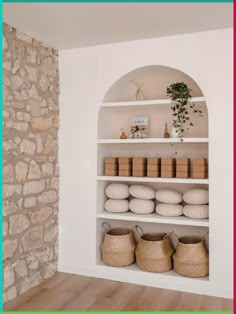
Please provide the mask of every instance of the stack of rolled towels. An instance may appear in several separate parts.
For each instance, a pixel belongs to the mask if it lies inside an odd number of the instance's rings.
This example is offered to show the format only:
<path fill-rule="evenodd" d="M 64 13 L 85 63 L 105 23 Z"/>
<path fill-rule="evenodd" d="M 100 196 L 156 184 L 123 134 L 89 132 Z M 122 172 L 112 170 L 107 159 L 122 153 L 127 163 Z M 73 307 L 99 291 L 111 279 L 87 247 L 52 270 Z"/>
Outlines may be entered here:
<path fill-rule="evenodd" d="M 158 203 L 156 206 L 156 213 L 162 216 L 167 216 L 171 217 L 184 215 L 183 214 L 183 205 L 181 204 L 183 199 L 182 194 L 182 193 L 169 189 L 159 189 L 156 193 L 156 198 Z"/>
<path fill-rule="evenodd" d="M 133 198 L 130 200 L 129 207 L 131 211 L 137 214 L 150 214 L 154 211 L 155 207 L 155 203 L 153 199 L 155 198 L 155 190 L 149 187 L 140 185 L 132 185 L 129 189 L 130 194 Z"/>
<path fill-rule="evenodd" d="M 126 212 L 130 210 L 137 214 L 149 214 L 153 212 L 155 208 L 155 202 L 154 202 L 156 191 L 150 187 L 139 185 L 133 185 L 129 187 L 127 184 L 113 184 L 115 183 L 108 185 L 106 189 L 105 188 L 105 193 L 108 198 L 105 203 L 105 210 L 111 212 L 115 213 L 119 213 Z"/>
<path fill-rule="evenodd" d="M 193 189 L 186 191 L 183 195 L 183 200 L 186 204 L 183 209 L 183 214 L 188 217 L 190 218 L 201 219 L 208 218 L 209 216 L 209 204 L 208 206 L 209 200 L 209 195 L 208 190 L 202 189 Z"/>
<path fill-rule="evenodd" d="M 209 201 L 209 197 L 208 190 L 204 189 L 191 189 L 183 193 L 183 194 L 174 190 L 168 189 L 159 189 L 156 194 L 157 203 L 156 208 L 156 213 L 162 216 L 166 216 L 173 217 L 184 215 L 187 217 L 195 219 L 204 219 L 209 217 L 209 207 L 208 203 Z"/>
<path fill-rule="evenodd" d="M 209 210 L 208 203 L 209 201 L 208 190 L 202 189 L 192 189 L 185 192 L 183 194 L 177 191 L 170 189 L 159 189 L 157 192 L 150 187 L 141 185 L 131 185 L 130 187 L 126 184 L 120 184 L 112 183 L 105 188 L 105 193 L 108 198 L 105 203 L 105 210 L 114 213 L 122 213 L 130 211 L 137 214 L 151 214 L 155 210 L 158 215 L 170 217 L 174 217 L 184 215 L 190 218 L 201 219 L 209 217 Z"/>
<path fill-rule="evenodd" d="M 105 203 L 105 210 L 110 212 L 117 213 L 121 213 L 129 211 L 129 201 L 128 199 L 130 195 L 129 190 L 129 186 L 126 184 L 117 184 L 111 183 L 113 184 L 108 185 L 105 190 L 105 193 L 108 198 L 106 202 Z"/>

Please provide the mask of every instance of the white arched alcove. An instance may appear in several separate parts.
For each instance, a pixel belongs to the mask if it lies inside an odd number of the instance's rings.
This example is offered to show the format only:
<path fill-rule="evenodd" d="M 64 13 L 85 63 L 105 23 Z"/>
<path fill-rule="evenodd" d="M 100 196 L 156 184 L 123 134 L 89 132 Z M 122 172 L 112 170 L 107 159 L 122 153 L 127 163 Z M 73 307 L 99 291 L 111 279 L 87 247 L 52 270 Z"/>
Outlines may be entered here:
<path fill-rule="evenodd" d="M 104 205 L 106 201 L 105 188 L 112 182 L 121 182 L 129 185 L 136 184 L 148 186 L 156 190 L 163 188 L 174 189 L 182 193 L 193 188 L 203 188 L 208 189 L 208 178 L 200 179 L 188 178 L 184 179 L 159 177 L 155 178 L 130 176 L 122 177 L 117 174 L 113 176 L 104 176 L 104 157 L 141 157 L 208 158 L 208 114 L 205 100 L 200 88 L 194 80 L 182 71 L 161 65 L 151 65 L 138 68 L 125 74 L 112 85 L 105 94 L 98 116 L 97 155 L 97 242 L 96 262 L 98 267 L 107 268 L 107 273 L 117 271 L 136 274 L 137 278 L 149 278 L 151 274 L 140 271 L 135 264 L 119 269 L 114 269 L 103 264 L 100 248 L 104 235 L 101 226 L 103 222 L 107 222 L 113 227 L 121 226 L 132 228 L 133 224 L 138 224 L 147 232 L 169 232 L 173 230 L 180 236 L 185 235 L 202 235 L 209 229 L 209 219 L 191 219 L 183 216 L 177 217 L 168 217 L 160 216 L 155 213 L 148 215 L 138 215 L 130 212 L 118 214 L 110 213 L 104 210 Z M 190 89 L 196 107 L 202 110 L 204 117 L 199 117 L 193 114 L 189 115 L 194 125 L 189 131 L 183 135 L 183 141 L 171 138 L 163 139 L 165 121 L 171 131 L 173 117 L 171 109 L 171 103 L 166 94 L 167 86 L 177 82 L 185 82 Z M 158 286 L 159 280 L 168 282 L 179 281 L 186 285 L 208 285 L 209 277 L 197 279 L 185 278 L 172 271 L 162 274 L 152 274 L 153 281 L 151 285 Z M 147 139 L 131 140 L 130 131 L 132 117 L 142 117 L 146 115 L 149 119 L 149 130 Z M 144 82 L 143 88 L 144 100 L 136 101 L 135 96 L 137 88 L 133 82 Z M 128 140 L 120 140 L 120 131 L 122 127 L 128 136 Z M 208 238 L 206 244 L 208 245 Z"/>

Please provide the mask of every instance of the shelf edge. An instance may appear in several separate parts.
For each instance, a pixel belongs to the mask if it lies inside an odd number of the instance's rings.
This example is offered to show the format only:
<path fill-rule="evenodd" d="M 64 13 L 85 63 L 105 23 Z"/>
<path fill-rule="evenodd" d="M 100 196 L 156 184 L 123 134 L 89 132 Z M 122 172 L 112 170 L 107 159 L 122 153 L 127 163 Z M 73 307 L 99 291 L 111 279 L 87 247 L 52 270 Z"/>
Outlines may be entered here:
<path fill-rule="evenodd" d="M 135 221 L 151 223 L 168 224 L 179 225 L 190 226 L 205 227 L 209 227 L 209 221 L 210 220 L 201 222 L 192 220 L 191 219 L 187 220 L 183 219 L 185 220 L 178 219 L 180 220 L 174 219 L 168 218 L 168 217 L 160 219 L 158 216 L 155 218 L 147 217 L 143 216 L 133 216 L 135 217 L 129 216 L 124 216 L 116 214 L 98 213 L 96 215 L 97 220 L 98 219 L 103 219 L 118 220 L 131 221 Z"/>
<path fill-rule="evenodd" d="M 135 177 L 129 176 L 131 177 L 112 176 L 97 176 L 97 180 L 100 181 L 116 181 L 135 182 L 141 182 L 160 183 L 165 183 L 184 184 L 209 184 L 209 179 L 188 179 L 168 178 L 161 178 L 141 177 Z"/>
<path fill-rule="evenodd" d="M 171 104 L 171 100 L 169 99 L 157 99 L 155 100 L 151 100 L 135 101 L 130 101 L 112 102 L 106 102 L 102 103 L 101 108 L 110 108 L 114 107 L 133 106 L 141 106 L 156 105 L 160 105 Z M 205 98 L 203 97 L 193 97 L 191 100 L 191 102 L 205 102 Z"/>

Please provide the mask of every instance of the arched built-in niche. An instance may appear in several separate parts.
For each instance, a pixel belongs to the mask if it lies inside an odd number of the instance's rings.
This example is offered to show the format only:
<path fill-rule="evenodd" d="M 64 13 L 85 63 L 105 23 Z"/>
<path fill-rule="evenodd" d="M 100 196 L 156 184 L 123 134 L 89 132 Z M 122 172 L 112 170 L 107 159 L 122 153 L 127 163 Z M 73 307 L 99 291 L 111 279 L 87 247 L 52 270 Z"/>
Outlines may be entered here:
<path fill-rule="evenodd" d="M 192 91 L 192 97 L 199 97 L 204 96 L 200 88 L 196 82 L 189 76 L 185 73 L 179 70 L 169 67 L 161 65 L 150 65 L 135 69 L 127 73 L 117 80 L 109 89 L 106 93 L 104 97 L 103 102 L 111 102 L 130 101 L 135 100 L 135 95 L 136 89 L 135 85 L 131 83 L 131 80 L 141 81 L 145 83 L 143 87 L 144 92 L 145 100 L 160 99 L 167 99 L 166 92 L 166 88 L 171 84 L 177 82 L 185 82 Z"/>
<path fill-rule="evenodd" d="M 208 113 L 204 97 L 200 88 L 195 81 L 186 74 L 178 70 L 164 66 L 156 65 L 151 65 L 136 69 L 124 75 L 111 86 L 105 95 L 99 111 L 98 124 L 98 138 L 97 143 L 98 147 L 97 188 L 97 264 L 101 266 L 102 262 L 100 251 L 100 246 L 104 233 L 101 227 L 101 222 L 108 221 L 113 227 L 120 226 L 131 227 L 135 224 L 141 224 L 145 232 L 167 232 L 174 230 L 179 235 L 203 235 L 209 227 L 209 219 L 191 219 L 183 216 L 177 217 L 167 217 L 159 216 L 155 213 L 148 215 L 137 215 L 131 212 L 117 214 L 109 213 L 104 210 L 104 205 L 107 199 L 104 192 L 106 186 L 112 182 L 123 182 L 129 184 L 143 184 L 157 190 L 161 188 L 170 188 L 182 192 L 194 188 L 208 188 L 208 179 L 179 178 L 141 177 L 104 176 L 104 157 L 166 157 L 208 158 Z M 202 109 L 204 117 L 191 116 L 194 125 L 187 134 L 183 135 L 183 142 L 179 139 L 163 139 L 165 121 L 167 122 L 170 133 L 172 122 L 171 103 L 166 95 L 166 87 L 175 82 L 185 82 L 192 91 L 193 99 L 197 107 Z M 141 116 L 149 116 L 149 131 L 148 138 L 135 140 L 130 139 L 130 133 L 131 118 Z M 135 98 L 136 88 L 131 82 L 131 80 L 144 82 L 144 100 L 138 103 Z M 155 274 L 153 278 L 153 285 L 158 287 L 158 276 L 170 276 L 178 279 L 174 271 L 162 274 Z M 125 140 L 119 139 L 121 127 L 125 130 L 129 138 Z M 188 282 L 196 282 L 196 279 L 184 278 Z M 136 270 L 139 277 L 139 270 L 134 267 L 132 270 Z M 209 279 L 204 277 L 203 284 Z"/>
<path fill-rule="evenodd" d="M 103 104 L 100 108 L 98 122 L 98 139 L 119 138 L 120 132 L 120 128 L 124 128 L 129 137 L 131 119 L 135 116 L 149 116 L 149 138 L 159 138 L 163 137 L 164 127 L 166 121 L 170 132 L 172 127 L 172 117 L 171 104 L 148 105 L 147 101 L 155 100 L 168 99 L 166 92 L 167 87 L 174 82 L 185 82 L 191 90 L 192 97 L 203 97 L 201 89 L 193 79 L 181 71 L 169 67 L 158 65 L 151 65 L 136 69 L 124 75 L 111 86 L 105 95 L 103 100 Z M 200 118 L 198 115 L 191 115 L 191 119 L 194 125 L 184 137 L 208 137 L 208 114 L 205 102 L 199 102 L 195 105 L 203 111 L 203 117 Z M 130 81 L 144 82 L 143 89 L 144 99 L 147 103 L 143 106 L 139 106 L 134 101 L 133 105 L 125 106 L 122 103 L 136 100 L 135 98 L 137 87 Z M 120 106 L 108 106 L 114 102 L 121 102 Z"/>

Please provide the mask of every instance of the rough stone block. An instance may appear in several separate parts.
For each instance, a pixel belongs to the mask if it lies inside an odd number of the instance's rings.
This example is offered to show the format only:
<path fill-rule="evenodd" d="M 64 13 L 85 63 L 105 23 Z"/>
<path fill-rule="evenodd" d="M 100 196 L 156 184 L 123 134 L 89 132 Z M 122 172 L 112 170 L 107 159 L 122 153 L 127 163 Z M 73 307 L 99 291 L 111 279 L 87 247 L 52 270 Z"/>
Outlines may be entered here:
<path fill-rule="evenodd" d="M 21 242 L 23 246 L 23 250 L 26 251 L 33 250 L 31 249 L 36 249 L 42 247 L 43 243 L 43 226 L 39 226 L 29 230 L 23 237 Z"/>

